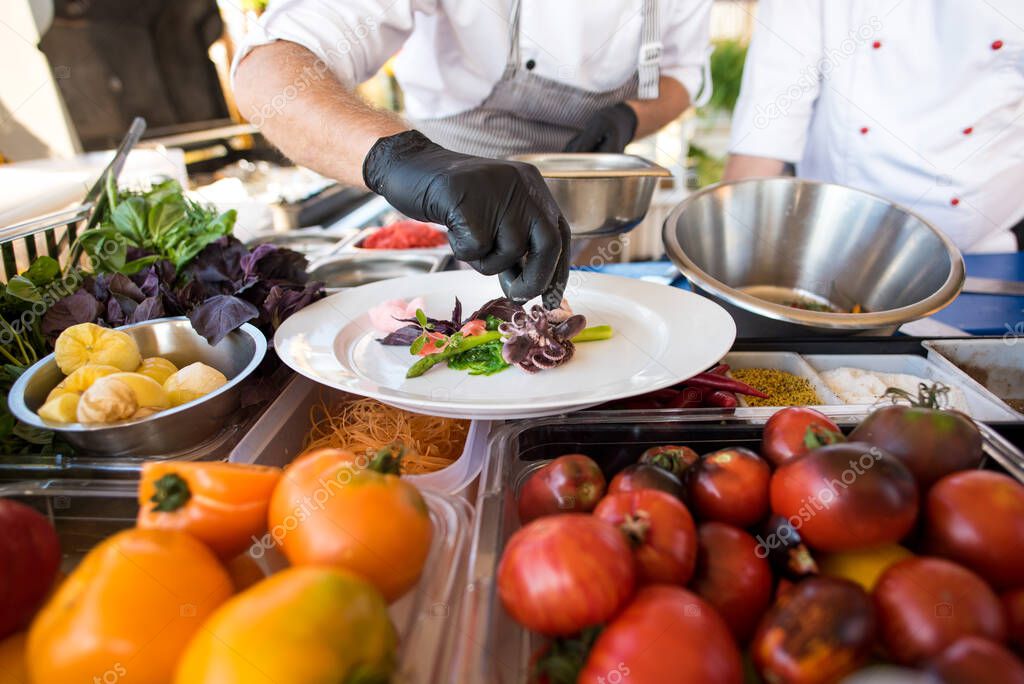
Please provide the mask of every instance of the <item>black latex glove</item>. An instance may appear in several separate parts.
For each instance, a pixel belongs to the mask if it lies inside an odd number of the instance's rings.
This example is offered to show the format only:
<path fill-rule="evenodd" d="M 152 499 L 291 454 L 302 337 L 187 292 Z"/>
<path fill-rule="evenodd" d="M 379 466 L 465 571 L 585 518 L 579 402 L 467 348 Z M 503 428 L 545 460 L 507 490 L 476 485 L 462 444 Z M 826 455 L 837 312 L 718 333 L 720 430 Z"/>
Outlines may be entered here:
<path fill-rule="evenodd" d="M 555 308 L 560 304 L 569 274 L 570 229 L 539 172 L 529 164 L 476 157 L 450 151 L 432 142 L 417 131 L 406 131 L 377 141 L 364 159 L 363 176 L 367 187 L 383 196 L 398 210 L 412 218 L 447 225 L 454 255 L 485 275 L 501 274 L 499 279 L 506 296 L 521 302 L 541 294 L 546 308 Z"/>
<path fill-rule="evenodd" d="M 627 104 L 623 102 L 600 110 L 590 117 L 582 131 L 569 141 L 565 148 L 564 152 L 608 152 L 621 153 L 632 139 L 635 134 L 638 122 L 636 112 Z"/>

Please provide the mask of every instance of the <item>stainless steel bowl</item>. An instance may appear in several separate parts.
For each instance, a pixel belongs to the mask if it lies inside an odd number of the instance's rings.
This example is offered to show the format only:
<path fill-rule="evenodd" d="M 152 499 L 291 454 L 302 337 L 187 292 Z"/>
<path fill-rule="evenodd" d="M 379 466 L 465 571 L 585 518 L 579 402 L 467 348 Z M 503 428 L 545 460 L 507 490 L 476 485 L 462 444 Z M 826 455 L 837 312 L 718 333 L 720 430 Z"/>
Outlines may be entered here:
<path fill-rule="evenodd" d="M 842 186 L 789 178 L 771 178 L 722 183 L 697 192 L 680 204 L 665 222 L 663 236 L 668 255 L 697 289 L 723 304 L 734 317 L 741 337 L 872 334 L 892 335 L 900 324 L 936 313 L 955 299 L 964 284 L 965 270 L 961 253 L 941 232 L 911 212 L 874 195 Z M 786 303 L 814 303 L 826 311 L 803 310 Z M 867 313 L 836 313 L 853 309 L 857 304 Z"/>
<path fill-rule="evenodd" d="M 441 269 L 447 259 L 445 255 L 435 252 L 419 254 L 408 251 L 397 251 L 372 254 L 373 250 L 365 250 L 359 253 L 338 254 L 327 257 L 310 264 L 307 271 L 311 280 L 324 282 L 326 292 L 335 292 L 343 288 L 358 286 L 387 279 L 435 272 Z"/>
<path fill-rule="evenodd" d="M 532 164 L 538 168 L 571 228 L 574 237 L 587 238 L 628 232 L 642 222 L 650 206 L 653 193 L 660 179 L 672 176 L 668 170 L 641 157 L 623 154 L 593 153 L 518 154 L 509 159 Z"/>
<path fill-rule="evenodd" d="M 198 361 L 220 370 L 230 380 L 224 386 L 198 399 L 144 418 L 107 425 L 95 425 L 51 423 L 42 420 L 36 413 L 48 394 L 64 377 L 51 353 L 21 375 L 12 388 L 8 401 L 12 415 L 26 424 L 60 433 L 73 447 L 82 452 L 107 456 L 154 456 L 180 452 L 203 441 L 220 430 L 239 406 L 240 384 L 262 361 L 267 349 L 266 339 L 258 329 L 248 323 L 230 333 L 214 347 L 194 330 L 186 316 L 148 321 L 118 328 L 134 338 L 143 357 L 159 356 L 166 358 L 179 367 Z"/>

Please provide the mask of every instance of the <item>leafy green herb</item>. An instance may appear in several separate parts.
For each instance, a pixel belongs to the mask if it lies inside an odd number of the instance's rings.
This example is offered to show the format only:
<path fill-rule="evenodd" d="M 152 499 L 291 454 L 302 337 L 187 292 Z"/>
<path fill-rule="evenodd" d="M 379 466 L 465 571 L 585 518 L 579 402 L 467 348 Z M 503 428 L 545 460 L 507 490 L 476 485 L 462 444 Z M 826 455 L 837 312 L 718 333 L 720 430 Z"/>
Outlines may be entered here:
<path fill-rule="evenodd" d="M 500 325 L 505 322 L 501 319 L 493 315 L 488 314 L 485 319 L 486 326 L 486 330 L 491 331 L 497 331 Z"/>
<path fill-rule="evenodd" d="M 502 348 L 503 344 L 501 340 L 495 340 L 470 349 L 456 355 L 448 361 L 449 368 L 468 371 L 470 375 L 492 375 L 508 368 L 509 364 L 505 362 L 502 356 Z"/>
<path fill-rule="evenodd" d="M 237 214 L 232 210 L 219 214 L 213 209 L 185 197 L 179 183 L 172 179 L 156 185 L 146 192 L 118 191 L 112 183 L 108 183 L 107 198 L 98 225 L 82 233 L 76 242 L 74 253 L 82 248 L 89 257 L 94 271 L 132 275 L 163 258 L 170 261 L 179 271 L 209 244 L 231 232 Z M 128 254 L 131 247 L 150 254 L 128 261 Z"/>

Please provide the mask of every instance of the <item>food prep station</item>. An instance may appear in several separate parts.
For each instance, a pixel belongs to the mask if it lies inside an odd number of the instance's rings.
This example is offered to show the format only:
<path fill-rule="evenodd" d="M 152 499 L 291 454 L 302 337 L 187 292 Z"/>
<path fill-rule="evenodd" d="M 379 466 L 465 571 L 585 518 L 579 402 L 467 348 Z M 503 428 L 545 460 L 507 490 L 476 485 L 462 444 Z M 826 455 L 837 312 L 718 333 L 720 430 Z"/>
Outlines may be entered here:
<path fill-rule="evenodd" d="M 757 449 L 765 422 L 778 409 L 750 406 L 741 398 L 737 408 L 614 410 L 595 409 L 522 421 L 472 421 L 463 455 L 442 471 L 410 478 L 425 494 L 434 534 L 426 569 L 416 588 L 389 609 L 401 641 L 399 672 L 407 682 L 524 682 L 528 678 L 531 656 L 542 642 L 510 619 L 498 601 L 494 574 L 506 543 L 519 526 L 515 503 L 526 477 L 560 454 L 579 452 L 592 456 L 609 477 L 637 459 L 644 449 L 661 444 L 687 444 L 702 454 L 735 445 Z M 820 400 L 812 405 L 848 432 L 873 411 L 874 403 L 844 403 L 821 375 L 841 367 L 881 373 L 903 373 L 956 388 L 964 394 L 967 414 L 983 425 L 985 468 L 1024 479 L 1024 358 L 1024 347 L 1015 338 L 877 336 L 895 327 L 880 319 L 866 331 L 876 336 L 829 336 L 790 320 L 779 330 L 753 326 L 756 336 L 742 334 L 723 361 L 732 369 L 780 370 L 806 380 Z M 137 511 L 135 479 L 144 460 L 217 460 L 283 467 L 302 451 L 302 439 L 310 427 L 310 407 L 318 401 L 343 402 L 347 396 L 292 374 L 278 377 L 281 389 L 268 405 L 236 411 L 219 429 L 186 449 L 135 448 L 130 455 L 102 456 L 87 450 L 49 455 L 0 455 L 0 497 L 22 501 L 45 513 L 55 524 L 61 540 L 65 569 L 70 569 L 98 541 L 133 524 Z M 449 248 L 370 250 L 362 242 L 382 226 L 400 218 L 381 198 L 372 198 L 325 226 L 278 231 L 253 238 L 252 245 L 268 241 L 306 255 L 310 277 L 324 282 L 328 294 L 387 279 L 457 269 Z M 67 244 L 81 227 L 83 216 L 53 224 L 22 226 L 2 248 L 7 275 L 20 270 L 12 244 L 18 239 L 32 245 L 27 254 Z M 641 276 L 652 269 L 648 263 L 607 266 L 607 271 Z M 730 298 L 696 275 L 693 285 L 728 303 Z M 683 278 L 676 274 L 664 279 L 687 288 Z M 895 280 L 886 291 L 900 290 L 906 284 Z M 852 294 L 846 304 L 871 301 Z M 960 279 L 953 260 L 949 278 Z M 35 407 L 42 401 L 38 391 L 32 400 Z M 694 263 L 680 263 L 685 273 Z M 653 267 L 664 272 L 668 262 Z"/>

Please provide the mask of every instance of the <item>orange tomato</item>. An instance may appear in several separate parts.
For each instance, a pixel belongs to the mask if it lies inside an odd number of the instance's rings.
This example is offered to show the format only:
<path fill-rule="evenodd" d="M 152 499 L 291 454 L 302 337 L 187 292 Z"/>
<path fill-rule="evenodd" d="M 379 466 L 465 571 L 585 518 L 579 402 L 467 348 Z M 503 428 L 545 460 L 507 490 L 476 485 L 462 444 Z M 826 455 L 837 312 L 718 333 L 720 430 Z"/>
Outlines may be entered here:
<path fill-rule="evenodd" d="M 23 632 L 17 632 L 0 641 L 0 684 L 30 684 L 26 658 L 26 644 L 27 634 Z"/>
<path fill-rule="evenodd" d="M 389 602 L 406 592 L 418 579 L 428 554 L 433 532 L 428 510 L 419 490 L 397 476 L 400 458 L 385 450 L 372 459 L 336 449 L 318 449 L 300 456 L 286 469 L 272 496 L 269 514 L 270 537 L 278 543 L 293 565 L 331 565 L 355 572 L 374 584 Z"/>
<path fill-rule="evenodd" d="M 92 549 L 42 609 L 30 627 L 28 639 L 28 666 L 33 684 L 67 684 L 124 677 L 136 684 L 165 684 L 170 681 L 177 659 L 206 618 L 233 593 L 230 577 L 211 551 L 190 535 L 176 531 L 130 529 L 111 536 Z"/>
<path fill-rule="evenodd" d="M 387 604 L 371 584 L 349 572 L 327 567 L 294 567 L 283 570 L 231 599 L 215 612 L 196 635 L 181 658 L 174 681 L 178 684 L 249 684 L 277 682 L 292 684 L 316 684 L 326 682 L 387 682 L 395 664 L 396 634 L 388 616 Z"/>
<path fill-rule="evenodd" d="M 232 558 L 248 548 L 265 532 L 269 499 L 282 472 L 277 468 L 246 464 L 218 462 L 148 462 L 143 465 L 138 496 L 140 506 L 137 523 L 143 529 L 183 530 L 201 540 L 223 559 Z"/>

